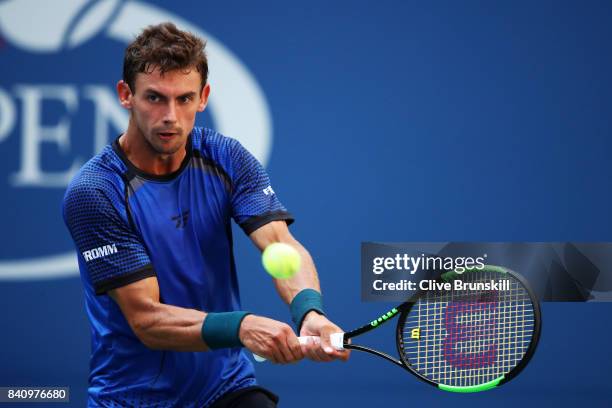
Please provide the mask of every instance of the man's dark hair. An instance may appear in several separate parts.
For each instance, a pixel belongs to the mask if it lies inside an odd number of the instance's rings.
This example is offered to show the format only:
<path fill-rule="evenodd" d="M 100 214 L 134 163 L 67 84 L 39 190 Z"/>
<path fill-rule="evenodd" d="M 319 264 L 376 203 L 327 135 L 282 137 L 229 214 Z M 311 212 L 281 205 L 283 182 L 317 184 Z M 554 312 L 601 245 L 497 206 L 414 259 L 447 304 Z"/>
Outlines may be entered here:
<path fill-rule="evenodd" d="M 160 24 L 149 26 L 126 48 L 124 57 L 123 72 L 123 79 L 129 86 L 132 92 L 135 93 L 135 78 L 138 73 L 151 73 L 154 69 L 159 68 L 161 74 L 174 70 L 188 70 L 194 68 L 201 74 L 201 87 L 205 86 L 208 76 L 208 62 L 204 51 L 205 42 L 193 34 L 179 30 L 173 23 L 168 22 Z"/>

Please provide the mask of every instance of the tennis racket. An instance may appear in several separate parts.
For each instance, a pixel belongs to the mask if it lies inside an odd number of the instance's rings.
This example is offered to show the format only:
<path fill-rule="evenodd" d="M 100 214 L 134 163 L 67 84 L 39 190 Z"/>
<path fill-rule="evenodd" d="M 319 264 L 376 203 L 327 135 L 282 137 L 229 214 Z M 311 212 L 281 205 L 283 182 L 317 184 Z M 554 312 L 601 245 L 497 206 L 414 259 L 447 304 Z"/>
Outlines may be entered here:
<path fill-rule="evenodd" d="M 415 375 L 420 379 L 444 391 L 459 392 L 476 392 L 488 390 L 507 382 L 518 374 L 528 363 L 535 351 L 539 338 L 541 326 L 541 315 L 539 303 L 525 280 L 515 272 L 502 267 L 488 265 L 481 269 L 468 269 L 464 273 L 448 272 L 435 281 L 434 289 L 418 292 L 407 301 L 364 326 L 351 331 L 332 335 L 331 342 L 336 349 L 350 349 L 370 353 L 391 362 Z M 368 347 L 355 344 L 350 340 L 375 329 L 398 316 L 396 342 L 399 358 Z M 299 338 L 301 343 L 319 342 L 319 338 L 308 336 Z M 505 283 L 497 289 L 484 285 L 491 281 Z"/>

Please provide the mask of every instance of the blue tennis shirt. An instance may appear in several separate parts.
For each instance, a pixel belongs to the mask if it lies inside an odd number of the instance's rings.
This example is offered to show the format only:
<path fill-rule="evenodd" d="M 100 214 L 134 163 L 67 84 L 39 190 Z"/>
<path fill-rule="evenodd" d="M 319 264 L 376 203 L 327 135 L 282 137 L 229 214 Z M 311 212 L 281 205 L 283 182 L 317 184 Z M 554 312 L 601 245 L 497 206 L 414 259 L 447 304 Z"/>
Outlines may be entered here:
<path fill-rule="evenodd" d="M 84 165 L 69 185 L 63 203 L 64 220 L 76 245 L 81 277 L 84 286 L 86 309 L 90 322 L 92 343 L 89 384 L 89 406 L 186 407 L 208 406 L 224 393 L 256 384 L 253 366 L 241 348 L 223 349 L 207 352 L 186 352 L 151 350 L 136 337 L 117 304 L 107 295 L 108 291 L 151 276 L 158 277 L 161 303 L 210 312 L 241 310 L 239 292 L 232 246 L 231 218 L 248 234 L 274 219 L 292 222 L 292 218 L 275 195 L 266 172 L 256 159 L 235 140 L 208 129 L 194 128 L 189 137 L 186 157 L 177 171 L 166 176 L 155 176 L 144 173 L 131 164 L 116 141 Z"/>

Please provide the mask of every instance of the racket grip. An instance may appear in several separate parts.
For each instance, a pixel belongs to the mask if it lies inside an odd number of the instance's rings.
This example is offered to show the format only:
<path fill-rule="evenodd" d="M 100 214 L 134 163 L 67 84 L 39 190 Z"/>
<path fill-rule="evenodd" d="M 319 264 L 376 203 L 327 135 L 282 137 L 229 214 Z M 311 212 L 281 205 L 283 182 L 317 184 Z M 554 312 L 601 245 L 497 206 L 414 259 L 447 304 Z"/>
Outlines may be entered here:
<path fill-rule="evenodd" d="M 336 349 L 337 350 L 344 350 L 344 333 L 332 333 L 330 336 L 330 340 L 332 347 Z"/>
<path fill-rule="evenodd" d="M 344 350 L 343 343 L 344 333 L 333 333 L 330 337 L 331 345 L 337 350 Z M 301 345 L 306 345 L 310 343 L 315 344 L 320 344 L 320 336 L 301 336 L 297 338 Z M 256 362 L 265 362 L 267 359 L 254 353 L 253 352 L 253 356 Z"/>

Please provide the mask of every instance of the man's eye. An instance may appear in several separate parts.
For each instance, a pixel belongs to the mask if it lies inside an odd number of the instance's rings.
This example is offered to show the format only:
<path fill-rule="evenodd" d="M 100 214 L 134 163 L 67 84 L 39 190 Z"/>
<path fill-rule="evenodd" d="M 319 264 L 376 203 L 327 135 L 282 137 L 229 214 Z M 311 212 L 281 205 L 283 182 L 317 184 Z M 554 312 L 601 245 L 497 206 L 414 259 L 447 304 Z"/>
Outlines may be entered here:
<path fill-rule="evenodd" d="M 159 97 L 156 95 L 151 94 L 147 96 L 147 99 L 151 102 L 155 102 L 159 101 Z"/>
<path fill-rule="evenodd" d="M 187 103 L 191 102 L 192 98 L 193 97 L 187 96 L 183 96 L 185 97 L 181 97 L 181 102 L 183 103 Z"/>

